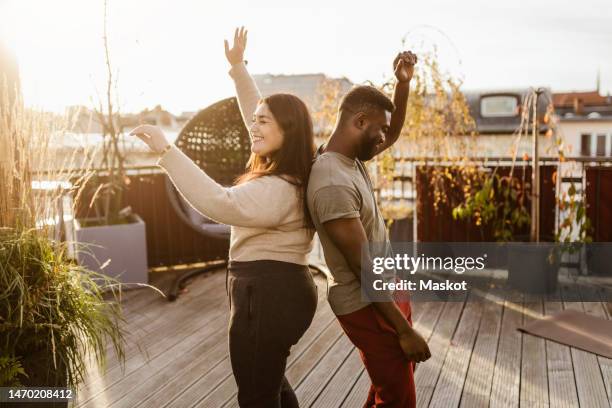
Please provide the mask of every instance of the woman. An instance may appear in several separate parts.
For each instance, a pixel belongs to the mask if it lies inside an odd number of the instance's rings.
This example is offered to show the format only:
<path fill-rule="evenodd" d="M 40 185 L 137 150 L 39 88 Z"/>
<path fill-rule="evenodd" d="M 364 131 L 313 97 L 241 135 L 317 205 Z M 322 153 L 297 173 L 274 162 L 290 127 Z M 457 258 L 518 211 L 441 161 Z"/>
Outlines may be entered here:
<path fill-rule="evenodd" d="M 231 188 L 221 187 L 179 150 L 168 142 L 160 128 L 148 125 L 139 126 L 130 133 L 139 137 L 154 151 L 160 153 L 159 165 L 164 168 L 181 194 L 201 213 L 217 222 L 231 225 L 229 276 L 230 317 L 229 328 L 229 345 L 232 368 L 238 387 L 238 402 L 241 407 L 298 407 L 295 394 L 283 374 L 291 346 L 297 342 L 311 323 L 317 305 L 317 291 L 307 265 L 307 255 L 310 251 L 314 232 L 305 205 L 306 186 L 314 153 L 314 142 L 311 117 L 305 104 L 294 95 L 276 94 L 262 99 L 253 80 L 247 72 L 243 58 L 248 33 L 242 28 L 236 30 L 232 49 L 225 40 L 225 54 L 231 65 L 230 75 L 234 80 L 241 112 L 251 137 L 251 155 L 245 172 Z"/>

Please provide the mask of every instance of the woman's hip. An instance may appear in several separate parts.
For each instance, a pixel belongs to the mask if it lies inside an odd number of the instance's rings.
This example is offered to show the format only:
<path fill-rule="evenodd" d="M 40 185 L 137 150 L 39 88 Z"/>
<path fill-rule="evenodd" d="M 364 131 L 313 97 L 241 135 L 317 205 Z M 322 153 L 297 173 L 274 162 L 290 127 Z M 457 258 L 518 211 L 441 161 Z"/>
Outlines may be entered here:
<path fill-rule="evenodd" d="M 287 332 L 288 339 L 292 341 L 297 340 L 310 324 L 316 310 L 317 300 L 317 289 L 310 272 L 307 266 L 300 265 L 277 261 L 250 261 L 237 263 L 233 262 L 229 265 L 229 280 L 228 285 L 231 311 L 230 332 L 233 326 L 238 325 L 235 329 L 240 330 L 246 329 L 250 332 L 262 330 L 283 331 Z"/>

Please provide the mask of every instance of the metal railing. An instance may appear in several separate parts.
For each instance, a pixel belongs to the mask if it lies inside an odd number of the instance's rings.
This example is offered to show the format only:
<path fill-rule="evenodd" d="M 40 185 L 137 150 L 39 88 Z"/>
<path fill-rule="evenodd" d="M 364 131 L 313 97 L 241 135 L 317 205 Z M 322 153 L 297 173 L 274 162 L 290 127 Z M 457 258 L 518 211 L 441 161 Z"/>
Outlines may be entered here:
<path fill-rule="evenodd" d="M 125 206 L 129 205 L 146 223 L 149 268 L 201 262 L 221 259 L 227 256 L 228 247 L 227 243 L 206 238 L 189 226 L 184 224 L 175 213 L 166 195 L 165 184 L 165 174 L 158 166 L 127 167 L 127 174 L 130 179 L 130 186 L 125 195 Z M 588 214 L 593 224 L 593 236 L 596 241 L 612 241 L 612 168 L 612 158 L 594 157 L 572 157 L 562 161 L 550 158 L 540 158 L 540 164 L 544 166 L 553 166 L 562 175 L 565 167 L 574 166 L 574 170 L 557 179 L 556 192 L 573 182 L 586 193 Z M 431 166 L 457 165 L 457 162 L 445 162 L 432 158 L 402 158 L 396 161 L 396 169 L 390 186 L 385 186 L 376 192 L 379 199 L 384 205 L 392 203 L 406 207 L 411 213 L 416 215 L 411 222 L 405 224 L 405 228 L 413 228 L 412 234 L 398 234 L 421 240 L 417 232 L 424 215 L 418 211 L 419 204 L 417 168 Z M 513 160 L 508 157 L 483 157 L 470 159 L 485 166 L 508 166 Z M 515 165 L 521 169 L 532 165 L 532 161 L 516 158 Z M 563 215 L 555 204 L 555 231 L 558 227 L 559 220 Z M 37 172 L 32 176 L 36 180 L 44 180 L 49 173 Z M 82 207 L 77 210 L 77 217 L 87 216 L 87 209 Z M 377 184 L 376 173 L 372 172 L 374 184 Z"/>

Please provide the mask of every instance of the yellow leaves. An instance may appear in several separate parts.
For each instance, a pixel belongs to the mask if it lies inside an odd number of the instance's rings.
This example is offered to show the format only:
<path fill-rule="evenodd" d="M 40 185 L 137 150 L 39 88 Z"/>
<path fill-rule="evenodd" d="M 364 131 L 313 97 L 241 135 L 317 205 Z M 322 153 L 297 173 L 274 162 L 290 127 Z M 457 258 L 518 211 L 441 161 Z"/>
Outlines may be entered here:
<path fill-rule="evenodd" d="M 558 153 L 559 157 L 559 161 L 561 162 L 565 162 L 566 160 L 565 156 L 563 151 L 559 151 Z"/>

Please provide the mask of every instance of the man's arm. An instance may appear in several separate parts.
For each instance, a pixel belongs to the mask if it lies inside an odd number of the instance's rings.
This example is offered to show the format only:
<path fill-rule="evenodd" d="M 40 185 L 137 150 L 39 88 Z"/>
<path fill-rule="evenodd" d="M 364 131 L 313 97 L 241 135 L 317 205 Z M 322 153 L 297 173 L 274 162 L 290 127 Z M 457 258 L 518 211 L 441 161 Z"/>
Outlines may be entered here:
<path fill-rule="evenodd" d="M 378 149 L 377 154 L 379 154 L 394 144 L 398 140 L 405 121 L 410 84 L 414 71 L 414 66 L 417 61 L 416 55 L 408 51 L 398 54 L 393 63 L 395 77 L 397 81 L 394 89 L 393 100 L 395 107 L 395 111 L 391 114 L 389 132 L 385 137 L 385 141 Z"/>
<path fill-rule="evenodd" d="M 326 232 L 332 241 L 341 252 L 355 276 L 361 283 L 361 254 L 362 246 L 367 244 L 367 236 L 359 218 L 340 218 L 323 223 Z M 414 331 L 402 314 L 397 305 L 392 301 L 388 302 L 374 302 L 372 303 L 394 329 L 398 335 L 398 339 L 403 351 L 409 361 L 421 362 L 427 360 L 431 355 L 426 342 L 419 334 Z"/>

